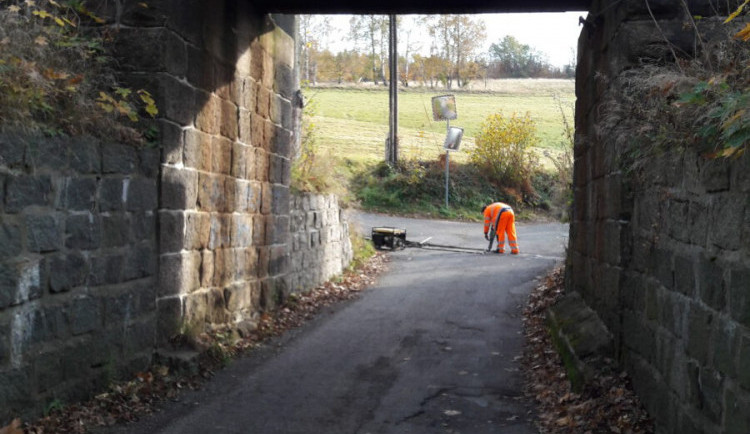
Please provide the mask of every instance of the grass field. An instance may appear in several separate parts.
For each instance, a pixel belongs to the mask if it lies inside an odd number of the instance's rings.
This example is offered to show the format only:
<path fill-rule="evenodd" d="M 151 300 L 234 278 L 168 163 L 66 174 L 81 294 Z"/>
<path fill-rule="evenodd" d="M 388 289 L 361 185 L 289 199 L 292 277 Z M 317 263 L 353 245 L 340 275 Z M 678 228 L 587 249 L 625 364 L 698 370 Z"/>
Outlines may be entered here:
<path fill-rule="evenodd" d="M 473 82 L 470 91 L 452 91 L 408 88 L 399 91 L 399 123 L 400 157 L 432 160 L 444 152 L 442 147 L 447 123 L 432 121 L 431 100 L 433 96 L 449 93 L 455 94 L 459 118 L 451 122 L 451 126 L 464 128 L 464 138 L 459 152 L 452 153 L 451 158 L 460 161 L 467 161 L 467 150 L 473 146 L 474 137 L 480 129 L 483 121 L 488 115 L 500 111 L 508 115 L 514 112 L 524 115 L 527 111 L 536 122 L 541 148 L 554 150 L 560 146 L 563 129 L 562 118 L 556 96 L 562 101 L 569 121 L 573 120 L 574 84 L 572 80 L 492 80 L 485 87 L 483 82 Z M 313 88 L 305 91 L 305 96 L 316 104 L 316 115 L 313 120 L 316 127 L 321 151 L 330 151 L 334 157 L 343 157 L 364 162 L 383 160 L 385 139 L 388 133 L 388 88 L 364 87 L 351 88 Z"/>

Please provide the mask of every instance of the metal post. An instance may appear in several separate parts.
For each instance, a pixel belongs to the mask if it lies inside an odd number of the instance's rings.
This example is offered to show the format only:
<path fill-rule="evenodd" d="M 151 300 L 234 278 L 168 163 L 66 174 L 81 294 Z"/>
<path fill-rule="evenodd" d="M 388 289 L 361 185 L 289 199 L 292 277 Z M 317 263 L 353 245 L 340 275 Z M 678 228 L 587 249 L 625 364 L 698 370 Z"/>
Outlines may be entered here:
<path fill-rule="evenodd" d="M 398 101 L 397 97 L 398 79 L 398 65 L 397 42 L 397 22 L 395 13 L 389 16 L 389 68 L 390 72 L 389 93 L 389 132 L 388 149 L 386 151 L 386 161 L 390 164 L 395 165 L 398 161 Z"/>
<path fill-rule="evenodd" d="M 449 159 L 450 151 L 446 148 L 446 157 L 445 162 L 446 166 L 445 171 L 445 208 L 448 209 L 449 205 L 449 169 L 450 163 Z M 450 130 L 450 120 L 447 120 L 447 134 Z"/>

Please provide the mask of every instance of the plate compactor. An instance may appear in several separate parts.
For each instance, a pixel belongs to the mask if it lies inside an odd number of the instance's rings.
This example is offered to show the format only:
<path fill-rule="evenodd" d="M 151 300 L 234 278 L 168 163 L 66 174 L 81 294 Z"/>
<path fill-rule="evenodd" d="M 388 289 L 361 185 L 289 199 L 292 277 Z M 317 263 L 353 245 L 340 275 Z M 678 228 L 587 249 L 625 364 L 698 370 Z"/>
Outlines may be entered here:
<path fill-rule="evenodd" d="M 480 249 L 464 247 L 435 244 L 427 242 L 433 237 L 430 237 L 420 242 L 414 242 L 406 240 L 406 230 L 401 228 L 389 227 L 373 227 L 371 231 L 371 239 L 376 249 L 381 250 L 398 250 L 410 247 L 422 248 L 430 250 L 441 250 L 465 253 L 480 254 L 488 253 L 490 249 Z"/>

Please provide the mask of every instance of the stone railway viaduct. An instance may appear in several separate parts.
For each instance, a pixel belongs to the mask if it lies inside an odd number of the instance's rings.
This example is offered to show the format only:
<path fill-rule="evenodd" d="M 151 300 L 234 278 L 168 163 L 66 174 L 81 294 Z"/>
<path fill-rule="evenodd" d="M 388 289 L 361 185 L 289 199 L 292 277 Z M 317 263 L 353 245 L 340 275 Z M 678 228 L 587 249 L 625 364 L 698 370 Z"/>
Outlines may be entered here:
<path fill-rule="evenodd" d="M 244 326 L 292 292 L 304 290 L 340 271 L 349 261 L 348 227 L 333 197 L 289 194 L 290 163 L 300 122 L 293 13 L 447 13 L 587 10 L 589 16 L 580 36 L 576 90 L 575 202 L 567 267 L 567 290 L 579 293 L 605 323 L 613 337 L 615 358 L 632 374 L 635 386 L 663 432 L 748 433 L 750 424 L 750 157 L 734 161 L 707 161 L 689 152 L 665 152 L 648 164 L 638 182 L 626 176 L 617 161 L 622 146 L 602 128 L 601 105 L 608 94 L 608 83 L 645 62 L 672 63 L 668 40 L 683 53 L 693 53 L 696 34 L 684 24 L 689 14 L 713 17 L 725 15 L 738 3 L 703 0 L 669 1 L 645 0 L 465 0 L 461 2 L 405 0 L 372 2 L 280 0 L 152 0 L 146 10 L 133 0 L 102 2 L 99 12 L 116 31 L 116 50 L 123 78 L 133 86 L 147 88 L 159 99 L 161 148 L 145 150 L 83 137 L 48 139 L 10 134 L 0 136 L 0 426 L 14 415 L 37 415 L 47 402 L 84 398 L 113 379 L 142 370 L 173 333 L 210 323 Z"/>

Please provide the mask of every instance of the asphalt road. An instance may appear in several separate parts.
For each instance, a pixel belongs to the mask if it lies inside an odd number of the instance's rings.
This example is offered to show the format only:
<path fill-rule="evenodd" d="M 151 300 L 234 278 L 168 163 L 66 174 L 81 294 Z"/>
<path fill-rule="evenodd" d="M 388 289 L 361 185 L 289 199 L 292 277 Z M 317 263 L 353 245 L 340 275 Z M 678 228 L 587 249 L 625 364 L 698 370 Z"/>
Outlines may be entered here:
<path fill-rule="evenodd" d="M 358 299 L 322 313 L 317 319 L 221 371 L 202 391 L 186 394 L 158 414 L 133 425 L 117 428 L 111 432 L 146 433 L 370 434 L 381 433 L 534 433 L 527 403 L 521 399 L 522 380 L 516 358 L 522 352 L 521 309 L 535 281 L 562 258 L 568 227 L 560 224 L 522 224 L 517 227 L 521 255 L 482 255 L 411 248 L 391 253 L 390 270 Z M 364 233 L 372 226 L 394 226 L 407 229 L 407 238 L 414 242 L 432 236 L 430 242 L 476 248 L 486 247 L 480 224 L 408 219 L 374 215 L 355 215 Z"/>

